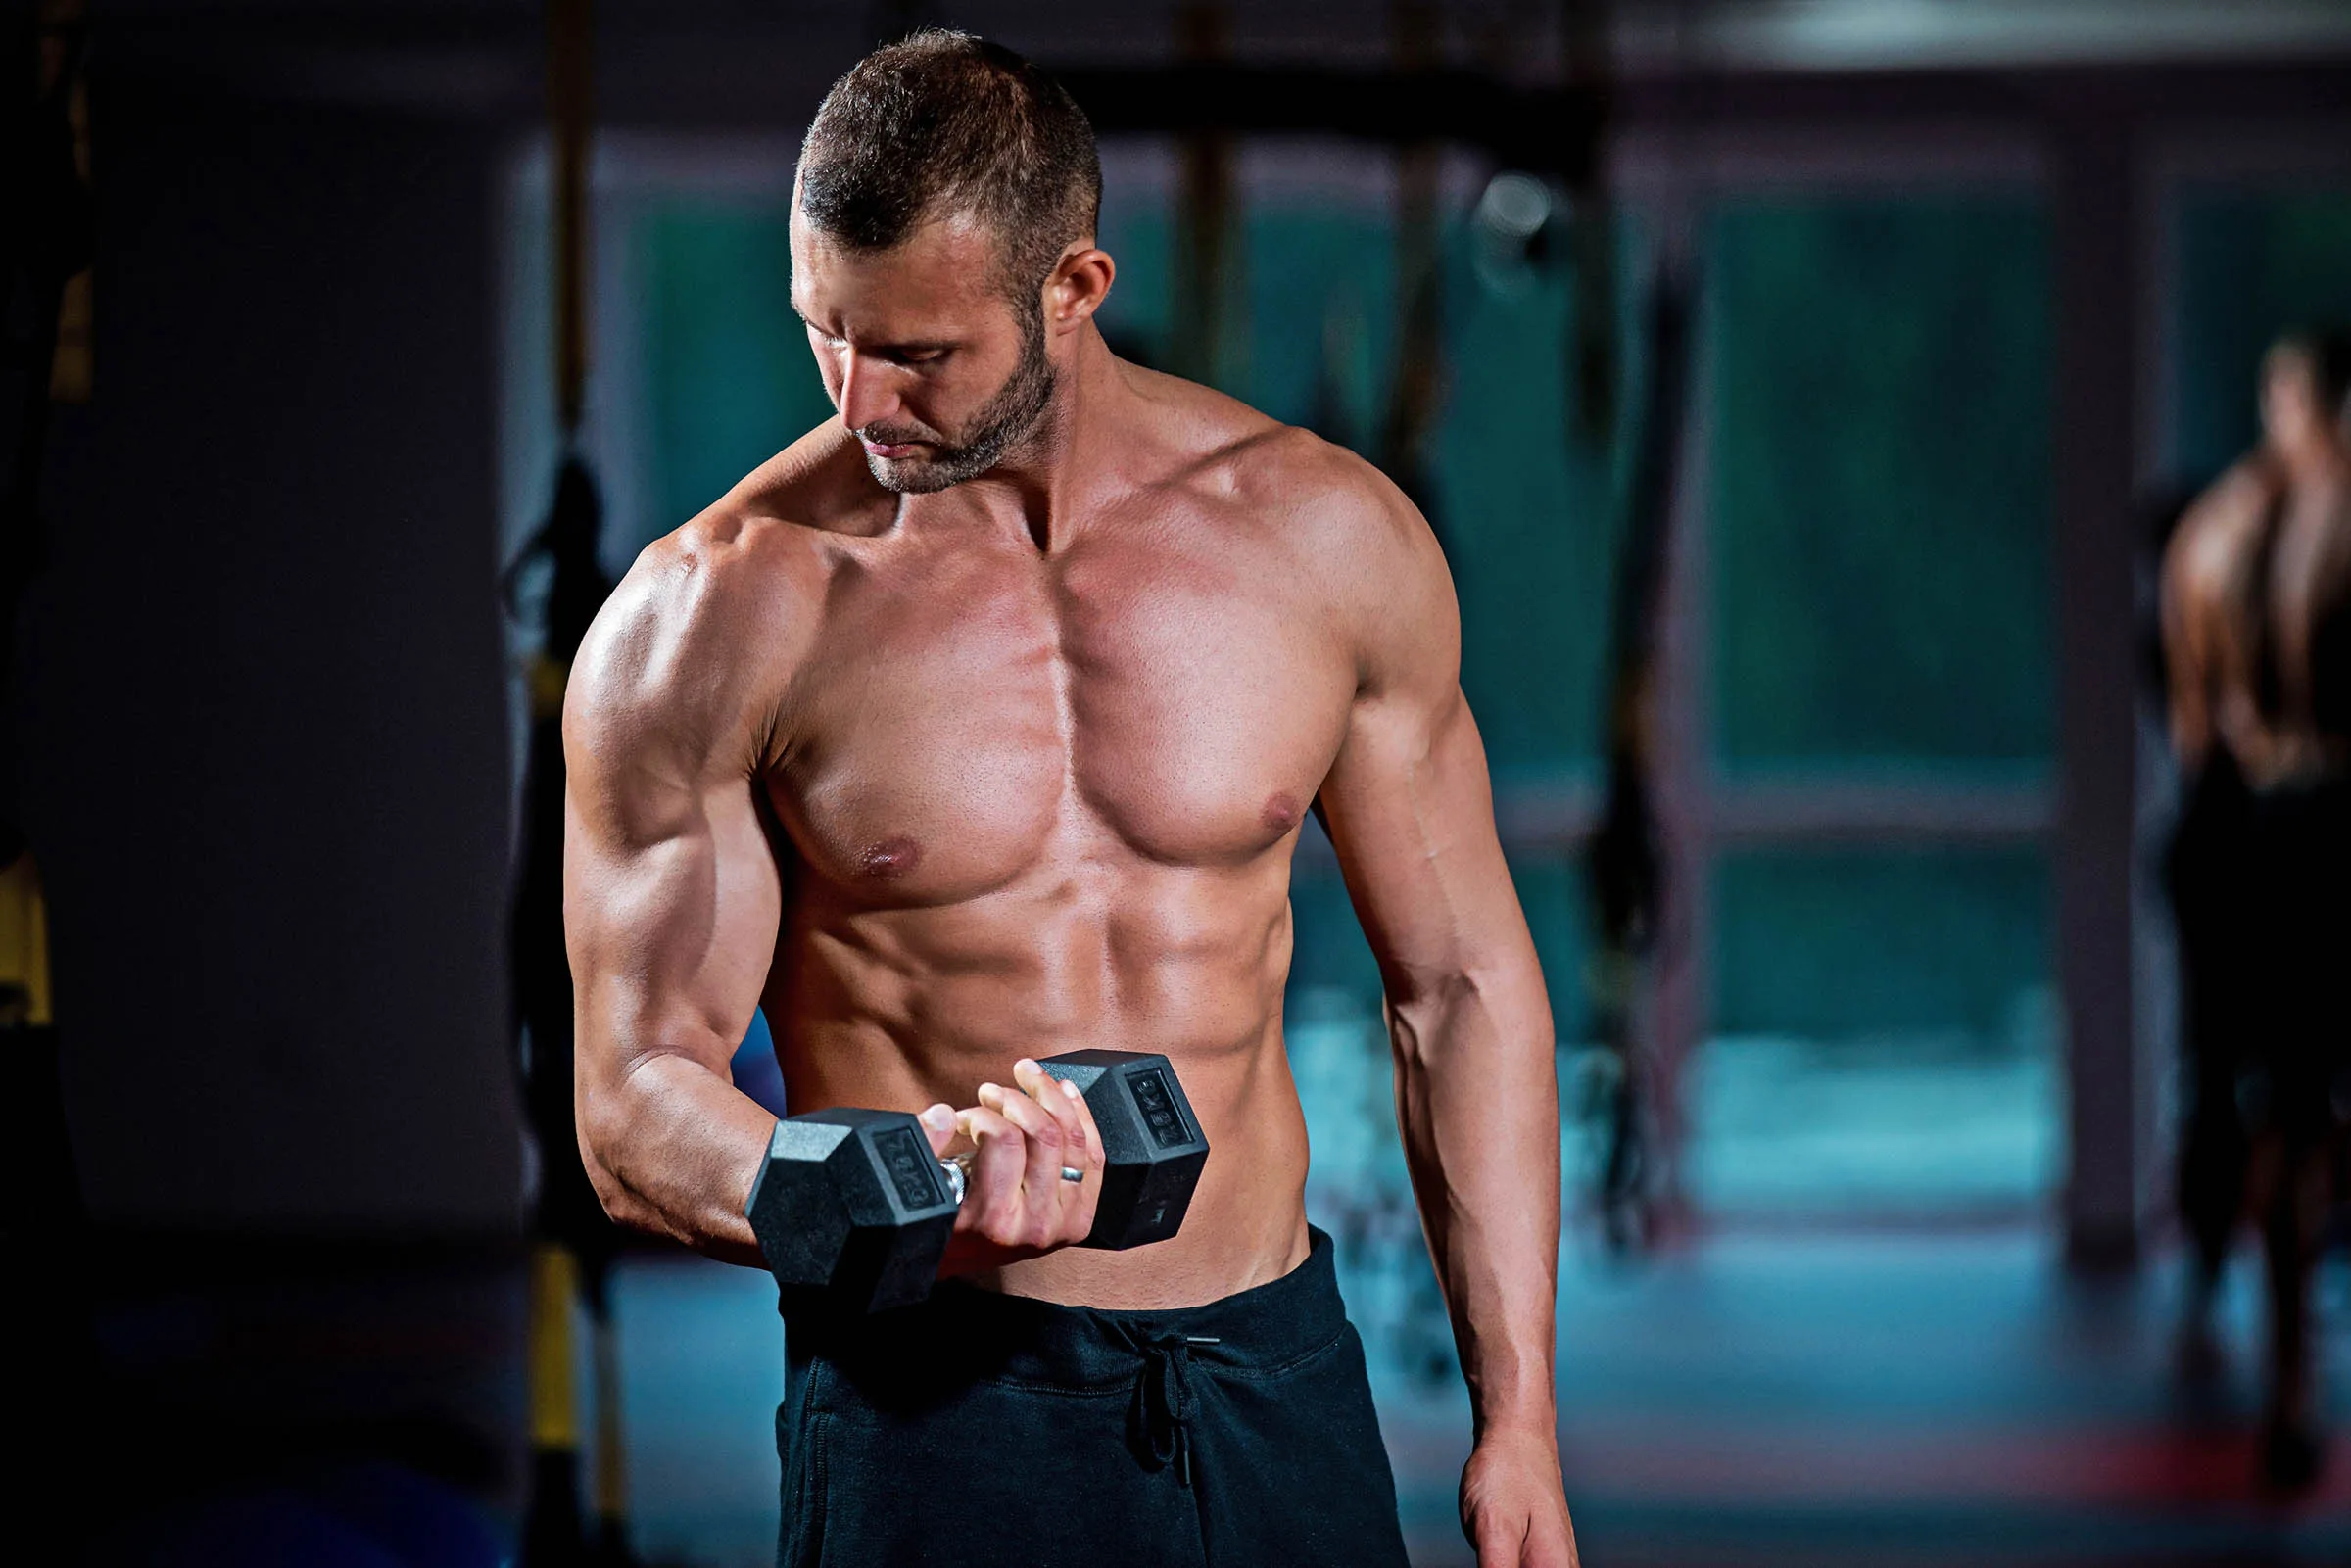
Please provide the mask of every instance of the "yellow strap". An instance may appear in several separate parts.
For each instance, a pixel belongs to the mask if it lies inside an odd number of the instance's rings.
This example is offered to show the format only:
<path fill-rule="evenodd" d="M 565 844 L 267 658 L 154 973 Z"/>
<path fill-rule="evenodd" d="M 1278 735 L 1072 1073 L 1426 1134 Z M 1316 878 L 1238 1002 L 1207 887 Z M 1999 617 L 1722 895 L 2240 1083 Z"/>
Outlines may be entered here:
<path fill-rule="evenodd" d="M 0 871 L 0 986 L 21 989 L 28 1006 L 22 1022 L 35 1026 L 52 1023 L 50 973 L 43 893 L 32 855 L 27 851 Z"/>
<path fill-rule="evenodd" d="M 568 675 L 568 664 L 542 653 L 533 654 L 525 668 L 530 710 L 534 720 L 550 718 L 559 715 L 562 711 Z"/>
<path fill-rule="evenodd" d="M 597 1432 L 595 1483 L 595 1508 L 600 1518 L 612 1522 L 626 1517 L 627 1496 L 616 1328 L 608 1316 L 594 1326 Z"/>
<path fill-rule="evenodd" d="M 535 1449 L 575 1450 L 579 1448 L 578 1402 L 575 1382 L 573 1312 L 578 1294 L 579 1276 L 577 1260 L 566 1247 L 543 1242 L 534 1248 L 530 1272 L 527 1356 L 532 1444 Z"/>

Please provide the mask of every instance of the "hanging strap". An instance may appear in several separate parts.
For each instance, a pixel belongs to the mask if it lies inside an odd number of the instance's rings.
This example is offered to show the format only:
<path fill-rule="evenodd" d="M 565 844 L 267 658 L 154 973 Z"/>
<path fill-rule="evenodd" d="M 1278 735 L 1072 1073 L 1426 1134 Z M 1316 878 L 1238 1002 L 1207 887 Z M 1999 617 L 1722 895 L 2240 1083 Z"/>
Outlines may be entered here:
<path fill-rule="evenodd" d="M 592 119 L 593 23 L 591 0 L 550 0 L 548 36 L 550 100 L 553 160 L 552 195 L 556 296 L 555 346 L 558 419 L 567 445 L 576 435 L 583 413 L 588 359 L 586 309 L 589 144 Z"/>

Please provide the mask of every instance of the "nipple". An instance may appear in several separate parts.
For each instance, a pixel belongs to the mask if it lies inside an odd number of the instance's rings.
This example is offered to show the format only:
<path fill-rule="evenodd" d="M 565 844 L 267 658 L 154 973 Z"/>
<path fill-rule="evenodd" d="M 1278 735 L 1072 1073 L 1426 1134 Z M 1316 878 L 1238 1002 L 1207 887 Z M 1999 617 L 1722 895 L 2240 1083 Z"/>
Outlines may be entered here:
<path fill-rule="evenodd" d="M 1288 792 L 1275 792 L 1267 801 L 1261 812 L 1261 820 L 1268 829 L 1279 833 L 1284 833 L 1297 827 L 1303 816 L 1303 806 Z"/>
<path fill-rule="evenodd" d="M 920 846 L 910 837 L 894 836 L 867 845 L 860 858 L 860 869 L 863 875 L 881 880 L 896 880 L 910 873 L 919 863 L 921 856 Z"/>

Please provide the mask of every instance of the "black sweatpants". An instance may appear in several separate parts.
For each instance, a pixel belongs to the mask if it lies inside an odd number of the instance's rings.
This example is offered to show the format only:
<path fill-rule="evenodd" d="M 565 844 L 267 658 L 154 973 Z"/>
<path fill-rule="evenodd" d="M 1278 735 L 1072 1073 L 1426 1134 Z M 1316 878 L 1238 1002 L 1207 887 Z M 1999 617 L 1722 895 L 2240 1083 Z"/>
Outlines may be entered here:
<path fill-rule="evenodd" d="M 2246 857 L 2257 890 L 2252 934 L 2263 956 L 2253 1023 L 2252 1065 L 2263 1077 L 2255 1101 L 2257 1120 L 2296 1143 L 2334 1138 L 2351 1106 L 2337 1103 L 2351 1097 L 2351 982 L 2344 962 L 2351 953 L 2351 777 L 2259 791 L 2251 811 Z"/>
<path fill-rule="evenodd" d="M 2206 1289 L 2220 1278 L 2243 1215 L 2251 1145 L 2240 1103 L 2240 1080 L 2252 1059 L 2265 1001 L 2265 966 L 2273 960 L 2262 933 L 2264 902 L 2252 866 L 2253 793 L 2231 754 L 2217 747 L 2190 783 L 2164 867 L 2178 932 L 2182 1009 L 2179 1138 L 2175 1171 L 2177 1199 Z"/>
<path fill-rule="evenodd" d="M 1361 1341 L 1343 1314 L 1327 1234 L 1314 1232 L 1309 1259 L 1285 1277 L 1203 1307 L 1168 1311 L 1112 1311 L 1060 1306 L 944 1282 L 920 1306 L 854 1319 L 787 1302 L 788 1397 L 778 1416 L 783 1510 L 778 1568 L 900 1564 L 1089 1568 L 1222 1565 L 1379 1568 L 1406 1563 L 1392 1478 L 1370 1399 Z"/>

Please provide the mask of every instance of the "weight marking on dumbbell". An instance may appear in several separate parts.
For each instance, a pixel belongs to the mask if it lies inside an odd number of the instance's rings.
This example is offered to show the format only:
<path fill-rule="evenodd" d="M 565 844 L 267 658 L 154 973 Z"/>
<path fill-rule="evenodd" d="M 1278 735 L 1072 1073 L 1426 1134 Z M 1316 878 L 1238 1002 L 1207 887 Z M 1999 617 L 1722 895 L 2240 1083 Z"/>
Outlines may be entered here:
<path fill-rule="evenodd" d="M 1161 1147 L 1176 1147 L 1190 1141 L 1190 1135 L 1173 1105 L 1166 1082 L 1156 1069 L 1133 1071 L 1129 1078 L 1137 1105 L 1156 1143 Z"/>
<path fill-rule="evenodd" d="M 895 1185 L 901 1202 L 909 1209 L 929 1208 L 941 1201 L 936 1163 L 924 1139 L 904 1126 L 888 1127 L 874 1133 L 873 1142 Z"/>

